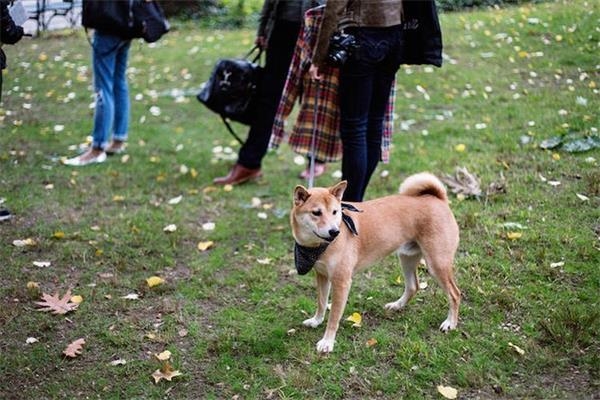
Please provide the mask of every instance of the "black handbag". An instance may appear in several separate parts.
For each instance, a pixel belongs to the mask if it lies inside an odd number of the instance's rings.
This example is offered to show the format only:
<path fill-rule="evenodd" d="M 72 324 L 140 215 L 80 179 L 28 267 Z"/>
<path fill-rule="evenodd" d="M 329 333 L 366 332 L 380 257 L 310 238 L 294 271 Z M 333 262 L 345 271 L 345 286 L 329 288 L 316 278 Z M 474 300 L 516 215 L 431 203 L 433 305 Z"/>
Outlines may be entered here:
<path fill-rule="evenodd" d="M 82 25 L 87 28 L 95 29 L 100 31 L 118 36 L 124 39 L 142 38 L 147 42 L 152 43 L 160 39 L 163 35 L 169 31 L 169 24 L 160 5 L 155 0 L 83 0 L 82 5 Z"/>
<path fill-rule="evenodd" d="M 219 60 L 213 69 L 208 81 L 204 83 L 196 98 L 208 108 L 221 116 L 229 132 L 241 143 L 244 143 L 235 133 L 227 120 L 232 120 L 247 125 L 251 125 L 255 117 L 255 106 L 258 89 L 261 81 L 263 68 L 260 64 L 262 49 L 255 45 L 244 58 Z"/>

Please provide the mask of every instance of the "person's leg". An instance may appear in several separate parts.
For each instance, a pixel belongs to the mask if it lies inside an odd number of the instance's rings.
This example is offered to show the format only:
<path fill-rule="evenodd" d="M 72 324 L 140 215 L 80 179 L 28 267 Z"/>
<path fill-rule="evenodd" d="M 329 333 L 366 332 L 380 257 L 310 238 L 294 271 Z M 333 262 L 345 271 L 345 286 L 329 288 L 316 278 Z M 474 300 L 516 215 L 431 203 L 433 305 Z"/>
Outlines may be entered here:
<path fill-rule="evenodd" d="M 256 113 L 257 117 L 251 127 L 246 141 L 239 151 L 238 163 L 247 168 L 254 169 L 260 168 L 262 160 L 267 151 L 273 124 L 291 61 L 300 27 L 300 24 L 277 21 L 268 44 L 265 67 L 263 74 L 263 81 L 260 86 Z"/>
<path fill-rule="evenodd" d="M 350 58 L 340 70 L 339 89 L 338 89 L 340 112 L 340 136 L 342 143 L 342 179 L 348 181 L 348 186 L 343 195 L 343 201 L 362 201 L 362 197 L 367 169 L 367 145 L 366 141 L 369 106 L 371 101 L 373 80 L 373 67 L 368 57 L 367 44 L 361 41 L 361 48 L 358 54 Z"/>
<path fill-rule="evenodd" d="M 116 59 L 116 55 L 122 39 L 115 36 L 101 33 L 97 31 L 94 34 L 92 50 L 92 59 L 94 79 L 94 86 L 96 103 L 94 117 L 94 124 L 92 134 L 92 143 L 91 148 L 81 155 L 64 161 L 64 165 L 77 166 L 83 166 L 95 163 L 100 163 L 106 161 L 106 154 L 104 150 L 108 143 L 109 136 L 113 126 L 115 110 L 113 83 L 115 71 Z"/>
<path fill-rule="evenodd" d="M 396 30 L 388 28 L 365 28 L 356 32 L 357 38 L 361 46 L 356 55 L 348 60 L 347 64 L 342 67 L 340 74 L 340 113 L 341 118 L 340 131 L 343 147 L 342 171 L 343 179 L 348 180 L 348 187 L 344 194 L 344 201 L 362 201 L 370 179 L 381 157 L 381 148 L 385 110 L 394 76 L 399 66 L 399 57 L 394 56 L 398 37 Z"/>
<path fill-rule="evenodd" d="M 379 39 L 388 43 L 387 50 L 387 55 L 380 62 L 375 65 L 375 72 L 373 82 L 372 95 L 369 113 L 367 129 L 367 170 L 362 194 L 363 196 L 372 175 L 381 159 L 381 148 L 382 144 L 385 114 L 389 99 L 392 84 L 401 62 L 402 56 L 402 47 L 401 40 L 402 30 L 398 27 L 391 27 L 382 31 Z"/>
<path fill-rule="evenodd" d="M 123 151 L 123 145 L 128 137 L 128 133 L 130 110 L 130 102 L 127 78 L 126 74 L 130 41 L 124 41 L 119 47 L 116 54 L 115 61 L 114 81 L 113 86 L 115 112 L 114 116 L 113 133 L 113 140 L 106 152 L 117 153 Z"/>
<path fill-rule="evenodd" d="M 354 76 L 341 73 L 339 89 L 340 101 L 340 136 L 342 143 L 342 179 L 348 181 L 348 186 L 343 196 L 344 201 L 362 201 L 363 186 L 367 167 L 366 140 L 368 108 L 371 90 L 371 79 L 367 76 Z"/>
<path fill-rule="evenodd" d="M 238 184 L 261 176 L 261 162 L 267 151 L 274 120 L 285 82 L 300 28 L 299 24 L 278 21 L 273 29 L 266 53 L 266 61 L 262 79 L 257 97 L 256 111 L 256 118 L 249 131 L 247 139 L 240 149 L 237 162 L 226 176 L 215 178 L 212 182 L 219 185 L 230 184 Z"/>
<path fill-rule="evenodd" d="M 95 32 L 93 46 L 93 62 L 94 84 L 96 99 L 96 109 L 95 107 L 92 147 L 95 149 L 104 149 L 108 142 L 113 126 L 115 112 L 114 93 L 114 82 L 117 54 L 121 39 L 115 36 L 103 34 L 99 32 Z"/>

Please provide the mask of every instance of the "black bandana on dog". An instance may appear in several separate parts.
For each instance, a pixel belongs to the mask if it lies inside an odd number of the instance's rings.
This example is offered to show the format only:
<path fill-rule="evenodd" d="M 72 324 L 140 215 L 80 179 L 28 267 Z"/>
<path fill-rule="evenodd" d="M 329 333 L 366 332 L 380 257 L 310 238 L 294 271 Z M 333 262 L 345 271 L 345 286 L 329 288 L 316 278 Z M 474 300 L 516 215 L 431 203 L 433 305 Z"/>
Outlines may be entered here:
<path fill-rule="evenodd" d="M 308 247 L 300 245 L 297 243 L 295 243 L 294 251 L 295 263 L 296 269 L 299 275 L 305 275 L 312 269 L 314 265 L 321 255 L 328 247 L 329 243 L 324 243 L 317 247 Z"/>
<path fill-rule="evenodd" d="M 329 243 L 324 243 L 317 247 L 308 247 L 300 245 L 296 241 L 294 249 L 295 266 L 299 275 L 305 275 L 311 270 L 321 255 L 328 247 Z M 358 235 L 354 222 L 350 216 L 342 212 L 342 220 L 354 235 Z M 347 203 L 342 203 L 342 209 L 357 212 L 362 212 L 362 211 Z"/>

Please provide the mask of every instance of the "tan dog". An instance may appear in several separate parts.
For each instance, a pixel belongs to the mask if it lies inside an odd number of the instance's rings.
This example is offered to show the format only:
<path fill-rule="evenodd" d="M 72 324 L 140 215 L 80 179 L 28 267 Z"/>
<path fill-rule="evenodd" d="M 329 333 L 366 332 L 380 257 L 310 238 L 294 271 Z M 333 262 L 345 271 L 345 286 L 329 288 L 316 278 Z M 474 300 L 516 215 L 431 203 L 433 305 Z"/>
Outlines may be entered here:
<path fill-rule="evenodd" d="M 314 264 L 317 284 L 317 308 L 314 316 L 304 321 L 304 325 L 315 328 L 323 322 L 330 291 L 332 289 L 332 302 L 330 314 L 324 336 L 317 344 L 317 351 L 327 353 L 333 350 L 337 330 L 346 305 L 353 275 L 393 252 L 399 254 L 405 278 L 405 291 L 398 300 L 384 305 L 387 310 L 401 310 L 418 291 L 417 267 L 421 258 L 425 259 L 430 274 L 434 276 L 447 295 L 449 302 L 448 318 L 439 327 L 444 332 L 456 328 L 461 294 L 455 282 L 453 270 L 453 263 L 459 240 L 459 228 L 449 207 L 445 188 L 438 178 L 428 173 L 421 173 L 409 177 L 401 184 L 399 194 L 360 203 L 348 203 L 355 211 L 342 210 L 342 195 L 348 183 L 343 181 L 329 188 L 316 188 L 308 189 L 298 185 L 294 191 L 294 203 L 290 217 L 293 235 L 296 241 L 295 256 L 299 273 L 306 273 L 311 268 L 298 264 Z M 342 220 L 342 213 L 350 217 L 354 222 L 344 224 Z M 351 231 L 354 224 L 356 234 Z"/>

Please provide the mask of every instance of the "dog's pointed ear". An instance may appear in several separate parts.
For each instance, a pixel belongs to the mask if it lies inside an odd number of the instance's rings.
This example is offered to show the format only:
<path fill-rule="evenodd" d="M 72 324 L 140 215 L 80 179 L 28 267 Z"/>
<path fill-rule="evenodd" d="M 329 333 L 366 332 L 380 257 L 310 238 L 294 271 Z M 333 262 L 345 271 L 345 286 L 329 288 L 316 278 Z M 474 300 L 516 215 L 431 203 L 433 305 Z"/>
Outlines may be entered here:
<path fill-rule="evenodd" d="M 334 196 L 341 202 L 342 198 L 344 192 L 347 187 L 347 181 L 345 180 L 340 182 L 334 186 L 329 188 L 330 193 Z"/>
<path fill-rule="evenodd" d="M 301 185 L 297 185 L 294 191 L 294 204 L 295 206 L 299 206 L 305 202 L 310 196 L 310 195 L 306 188 Z"/>

